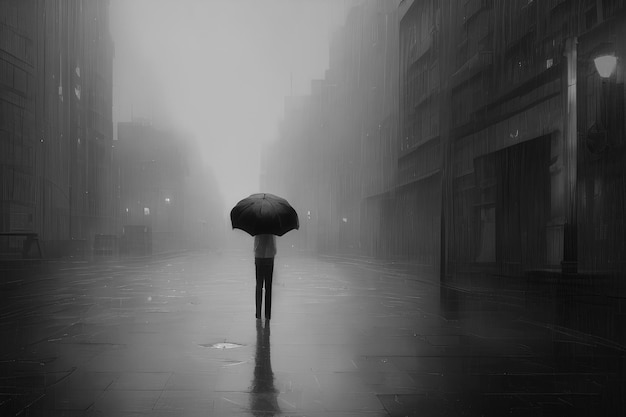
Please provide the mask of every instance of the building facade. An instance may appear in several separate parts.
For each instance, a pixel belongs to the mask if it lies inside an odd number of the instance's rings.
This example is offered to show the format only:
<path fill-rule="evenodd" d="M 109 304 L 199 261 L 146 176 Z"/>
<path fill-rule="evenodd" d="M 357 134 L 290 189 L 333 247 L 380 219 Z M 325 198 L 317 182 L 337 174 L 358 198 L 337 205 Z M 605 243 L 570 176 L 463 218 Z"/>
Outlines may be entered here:
<path fill-rule="evenodd" d="M 350 10 L 345 23 L 332 37 L 329 52 L 329 67 L 323 79 L 312 82 L 310 95 L 299 97 L 287 97 L 285 107 L 285 116 L 276 142 L 269 147 L 262 162 L 263 176 L 261 184 L 264 190 L 276 190 L 292 202 L 300 214 L 301 225 L 299 233 L 284 238 L 294 240 L 294 245 L 303 249 L 331 253 L 344 253 L 388 256 L 389 242 L 395 238 L 386 225 L 394 216 L 391 193 L 395 181 L 396 159 L 398 72 L 398 2 L 378 1 L 361 3 Z"/>
<path fill-rule="evenodd" d="M 0 135 L 1 187 L 0 226 L 2 231 L 25 230 L 32 230 L 41 225 L 41 215 L 36 219 L 35 201 L 41 199 L 41 192 L 36 192 L 41 186 L 41 173 L 36 171 L 36 156 L 42 156 L 37 151 L 37 132 L 35 118 L 36 104 L 34 98 L 36 89 L 37 71 L 36 59 L 37 55 L 37 4 L 33 2 L 13 2 L 0 2 L 0 84 Z"/>
<path fill-rule="evenodd" d="M 294 100 L 286 112 L 281 135 L 272 156 L 288 148 L 289 172 L 274 160 L 267 184 L 291 183 L 284 191 L 302 204 L 300 211 L 313 226 L 318 250 L 407 259 L 441 272 L 442 279 L 463 281 L 475 275 L 520 277 L 541 272 L 622 274 L 625 255 L 623 181 L 624 100 L 624 1 L 533 0 L 517 2 L 490 0 L 404 0 L 391 6 L 389 2 L 365 2 L 354 8 L 330 45 L 330 64 L 324 80 L 314 83 L 311 95 Z M 616 57 L 616 66 L 605 78 L 597 71 L 594 59 L 602 54 Z"/>
<path fill-rule="evenodd" d="M 452 106 L 451 129 L 449 140 L 450 164 L 448 182 L 450 188 L 448 241 L 448 272 L 460 273 L 472 271 L 519 275 L 526 270 L 560 264 L 562 260 L 566 217 L 565 206 L 566 159 L 562 76 L 566 63 L 563 52 L 568 34 L 560 32 L 563 27 L 570 27 L 575 17 L 571 10 L 551 14 L 541 8 L 548 7 L 548 2 L 532 2 L 527 3 L 485 2 L 461 2 L 455 8 L 461 12 L 450 24 L 456 61 L 451 60 L 453 71 L 448 92 Z M 551 22 L 537 22 L 539 16 L 553 16 Z"/>
<path fill-rule="evenodd" d="M 0 144 L 2 152 L 0 227 L 2 231 L 35 231 L 51 256 L 71 250 L 72 243 L 91 242 L 95 233 L 108 233 L 113 226 L 111 151 L 112 147 L 112 73 L 113 45 L 109 30 L 109 1 L 22 1 L 8 0 L 0 3 L 0 63 L 1 103 Z"/>
<path fill-rule="evenodd" d="M 397 223 L 395 231 L 397 246 L 393 252 L 432 271 L 438 270 L 440 261 L 441 208 L 442 201 L 441 186 L 442 177 L 441 114 L 442 110 L 441 77 L 441 11 L 439 1 L 433 0 L 406 2 L 400 4 L 399 81 L 399 107 L 398 176 L 395 195 L 396 218 Z"/>
<path fill-rule="evenodd" d="M 586 4 L 580 30 L 576 38 L 577 50 L 576 68 L 577 82 L 576 89 L 577 107 L 578 157 L 576 190 L 577 238 L 576 260 L 580 272 L 591 271 L 623 277 L 626 257 L 626 238 L 625 219 L 626 203 L 623 192 L 626 188 L 625 163 L 626 153 L 626 111 L 625 107 L 626 95 L 624 88 L 626 80 L 626 3 L 622 1 L 593 2 Z M 616 57 L 615 68 L 609 73 L 601 75 L 595 65 L 595 58 L 608 55 Z"/>
<path fill-rule="evenodd" d="M 602 52 L 620 56 L 623 50 L 624 2 L 566 1 L 497 2 L 456 2 L 452 8 L 460 12 L 450 18 L 453 71 L 447 91 L 451 105 L 450 130 L 447 143 L 449 155 L 446 182 L 446 269 L 447 279 L 464 279 L 473 274 L 519 277 L 542 271 L 593 273 L 615 271 L 625 255 L 622 237 L 617 237 L 622 223 L 622 203 L 617 190 L 624 185 L 617 174 L 624 132 L 623 120 L 624 110 L 623 71 L 620 64 L 609 79 L 602 80 L 593 66 L 593 57 Z"/>

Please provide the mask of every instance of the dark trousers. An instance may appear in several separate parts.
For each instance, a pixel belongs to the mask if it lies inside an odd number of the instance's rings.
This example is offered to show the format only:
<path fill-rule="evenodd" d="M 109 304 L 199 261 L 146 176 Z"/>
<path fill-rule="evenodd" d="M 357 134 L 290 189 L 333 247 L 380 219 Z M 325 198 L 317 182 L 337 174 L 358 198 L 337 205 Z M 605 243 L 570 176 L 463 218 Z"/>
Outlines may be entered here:
<path fill-rule="evenodd" d="M 255 258 L 256 280 L 256 318 L 261 318 L 262 294 L 262 290 L 265 286 L 265 316 L 268 320 L 271 316 L 272 285 L 272 280 L 274 264 L 274 258 Z"/>

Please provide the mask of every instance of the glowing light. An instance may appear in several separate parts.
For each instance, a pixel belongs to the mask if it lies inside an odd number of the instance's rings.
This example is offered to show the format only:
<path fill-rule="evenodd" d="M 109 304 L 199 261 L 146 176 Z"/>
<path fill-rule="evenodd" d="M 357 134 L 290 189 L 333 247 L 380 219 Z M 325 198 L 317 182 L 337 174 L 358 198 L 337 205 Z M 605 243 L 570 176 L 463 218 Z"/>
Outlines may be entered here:
<path fill-rule="evenodd" d="M 616 67 L 617 62 L 617 58 L 612 55 L 604 55 L 595 58 L 594 63 L 599 75 L 603 78 L 607 78 L 611 76 L 614 71 Z"/>

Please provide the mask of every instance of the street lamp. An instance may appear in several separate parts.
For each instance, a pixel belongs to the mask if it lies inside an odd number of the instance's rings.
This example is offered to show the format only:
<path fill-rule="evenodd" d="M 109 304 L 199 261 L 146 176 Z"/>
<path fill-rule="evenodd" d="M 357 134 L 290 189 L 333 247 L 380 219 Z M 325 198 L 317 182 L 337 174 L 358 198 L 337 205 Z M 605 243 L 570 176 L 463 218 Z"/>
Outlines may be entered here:
<path fill-rule="evenodd" d="M 615 73 L 617 65 L 617 58 L 611 49 L 606 50 L 601 53 L 597 54 L 593 60 L 597 72 L 601 79 L 601 84 L 599 94 L 599 103 L 596 122 L 588 130 L 587 135 L 588 147 L 591 145 L 590 149 L 598 158 L 600 153 L 606 149 L 611 143 L 616 141 L 616 138 L 615 125 L 614 91 L 616 87 L 610 80 L 611 76 Z"/>
<path fill-rule="evenodd" d="M 610 77 L 615 70 L 617 63 L 617 59 L 614 55 L 610 55 L 602 55 L 594 58 L 594 63 L 597 71 L 601 78 L 605 79 Z"/>

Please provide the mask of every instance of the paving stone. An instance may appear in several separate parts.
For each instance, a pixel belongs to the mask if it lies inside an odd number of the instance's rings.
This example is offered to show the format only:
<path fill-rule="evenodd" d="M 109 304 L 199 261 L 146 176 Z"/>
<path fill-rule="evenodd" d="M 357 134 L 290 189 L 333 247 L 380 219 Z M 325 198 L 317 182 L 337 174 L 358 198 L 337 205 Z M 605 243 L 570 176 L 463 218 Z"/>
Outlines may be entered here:
<path fill-rule="evenodd" d="M 220 254 L 184 253 L 169 257 L 102 263 L 58 264 L 0 287 L 5 302 L 0 309 L 0 415 L 51 416 L 237 416 L 266 415 L 343 417 L 356 416 L 470 416 L 621 415 L 624 408 L 624 351 L 579 333 L 572 333 L 537 320 L 521 320 L 520 311 L 491 293 L 441 289 L 436 280 L 395 266 L 360 261 L 289 254 L 277 256 L 272 321 L 254 319 L 254 271 L 251 253 L 234 251 Z"/>

